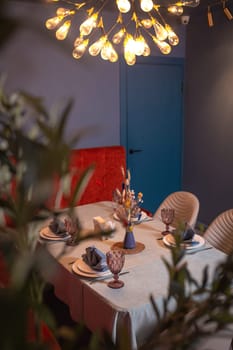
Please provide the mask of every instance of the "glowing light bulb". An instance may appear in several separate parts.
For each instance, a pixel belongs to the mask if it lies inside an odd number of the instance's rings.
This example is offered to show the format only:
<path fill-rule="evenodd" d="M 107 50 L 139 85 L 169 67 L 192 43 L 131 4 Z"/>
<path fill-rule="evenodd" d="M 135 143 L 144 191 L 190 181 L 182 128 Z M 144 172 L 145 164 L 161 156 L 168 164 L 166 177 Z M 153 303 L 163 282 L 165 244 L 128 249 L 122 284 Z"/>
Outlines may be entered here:
<path fill-rule="evenodd" d="M 169 43 L 173 46 L 175 46 L 179 44 L 179 38 L 176 34 L 168 24 L 167 25 L 166 23 L 165 28 L 167 31 L 168 35 L 168 39 Z"/>
<path fill-rule="evenodd" d="M 124 50 L 124 56 L 125 60 L 128 65 L 134 65 L 136 62 L 136 56 L 135 54 L 131 52 L 126 50 L 125 52 Z"/>
<path fill-rule="evenodd" d="M 64 17 L 62 16 L 58 16 L 51 18 L 46 21 L 45 25 L 47 29 L 52 30 L 54 29 L 60 24 Z"/>
<path fill-rule="evenodd" d="M 58 8 L 56 12 L 57 16 L 63 16 L 63 17 L 73 14 L 75 14 L 75 11 L 64 8 Z"/>
<path fill-rule="evenodd" d="M 79 44 L 83 43 L 84 39 L 81 37 L 77 37 L 74 42 L 74 47 L 78 46 Z"/>
<path fill-rule="evenodd" d="M 139 56 L 143 55 L 144 50 L 145 46 L 145 40 L 143 36 L 141 35 L 135 39 L 134 51 L 137 56 Z"/>
<path fill-rule="evenodd" d="M 133 53 L 135 56 L 135 42 L 131 34 L 127 34 L 126 38 L 125 38 L 123 46 L 124 46 L 124 50 L 128 52 Z"/>
<path fill-rule="evenodd" d="M 71 25 L 71 21 L 69 20 L 67 21 L 65 21 L 63 25 L 56 31 L 56 38 L 59 40 L 64 40 L 67 36 Z"/>
<path fill-rule="evenodd" d="M 104 46 L 101 51 L 101 58 L 105 60 L 108 60 L 109 58 L 110 51 L 109 42 L 107 42 Z"/>
<path fill-rule="evenodd" d="M 108 60 L 109 58 L 109 54 L 110 50 L 109 46 L 109 42 L 106 42 L 101 51 L 101 58 L 104 60 Z"/>
<path fill-rule="evenodd" d="M 233 16 L 231 12 L 226 6 L 226 2 L 224 0 L 223 3 L 223 11 L 226 16 L 228 20 L 232 20 L 233 18 Z"/>
<path fill-rule="evenodd" d="M 147 29 L 151 28 L 153 24 L 151 20 L 152 19 L 145 19 L 141 21 L 142 25 Z"/>
<path fill-rule="evenodd" d="M 157 39 L 161 41 L 166 40 L 166 39 L 168 35 L 168 34 L 165 28 L 156 20 L 155 19 L 155 23 L 153 25 Z"/>
<path fill-rule="evenodd" d="M 172 5 L 167 8 L 168 12 L 172 13 L 173 15 L 177 15 L 179 16 L 183 14 L 183 8 L 182 6 Z"/>
<path fill-rule="evenodd" d="M 144 50 L 142 55 L 146 57 L 150 55 L 151 51 L 149 45 L 145 42 L 144 46 Z"/>
<path fill-rule="evenodd" d="M 114 49 L 112 45 L 108 40 L 104 45 L 101 51 L 101 58 L 105 60 L 108 60 L 112 62 L 116 62 L 118 59 L 118 55 L 116 51 Z"/>
<path fill-rule="evenodd" d="M 140 5 L 142 10 L 145 12 L 150 12 L 153 8 L 153 1 L 151 0 L 141 0 L 141 1 Z"/>
<path fill-rule="evenodd" d="M 125 37 L 123 46 L 124 48 L 124 56 L 125 60 L 128 65 L 133 65 L 136 63 L 135 46 L 135 42 L 132 36 L 132 35 L 127 33 L 126 37 Z"/>
<path fill-rule="evenodd" d="M 92 31 L 97 25 L 98 14 L 93 14 L 93 15 L 83 22 L 80 26 L 80 32 L 81 36 L 85 36 L 90 34 Z"/>
<path fill-rule="evenodd" d="M 152 38 L 155 43 L 163 54 L 169 54 L 171 51 L 171 47 L 168 43 L 163 41 L 159 41 L 156 37 L 153 36 Z"/>
<path fill-rule="evenodd" d="M 209 27 L 215 26 L 214 25 L 213 17 L 210 6 L 208 6 L 208 10 L 207 14 L 208 22 Z"/>
<path fill-rule="evenodd" d="M 188 0 L 186 1 L 181 1 L 182 6 L 192 7 L 196 7 L 200 4 L 200 0 Z"/>
<path fill-rule="evenodd" d="M 90 55 L 95 56 L 97 56 L 99 54 L 105 43 L 107 38 L 106 36 L 102 36 L 99 40 L 94 43 L 89 47 L 89 51 Z"/>
<path fill-rule="evenodd" d="M 123 38 L 125 34 L 125 30 L 123 29 L 122 29 L 115 34 L 114 35 L 112 39 L 113 43 L 115 44 L 119 44 Z"/>
<path fill-rule="evenodd" d="M 89 42 L 89 39 L 85 39 L 85 40 L 79 37 L 80 38 L 77 38 L 75 42 L 76 42 L 77 45 L 75 46 L 73 51 L 72 54 L 75 59 L 78 59 L 82 57 L 85 52 Z M 78 43 L 79 41 L 79 45 Z"/>
<path fill-rule="evenodd" d="M 118 55 L 114 48 L 112 48 L 109 59 L 109 61 L 113 63 L 117 61 L 118 59 Z"/>
<path fill-rule="evenodd" d="M 131 3 L 127 0 L 117 0 L 117 5 L 120 12 L 125 13 L 129 12 L 131 7 Z"/>

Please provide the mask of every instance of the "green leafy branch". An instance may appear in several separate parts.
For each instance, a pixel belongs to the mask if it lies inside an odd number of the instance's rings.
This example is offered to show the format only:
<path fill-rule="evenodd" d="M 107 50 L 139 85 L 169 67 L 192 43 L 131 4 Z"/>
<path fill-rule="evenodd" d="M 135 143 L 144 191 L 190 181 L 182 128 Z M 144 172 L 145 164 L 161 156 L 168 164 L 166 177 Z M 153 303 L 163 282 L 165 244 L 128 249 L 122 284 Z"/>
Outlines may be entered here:
<path fill-rule="evenodd" d="M 224 331 L 224 336 L 232 337 L 232 330 L 230 330 L 229 325 L 233 324 L 233 290 L 232 286 L 233 276 L 233 255 L 227 256 L 225 260 L 218 264 L 215 269 L 212 278 L 207 265 L 203 270 L 201 281 L 197 281 L 190 273 L 187 262 L 185 259 L 186 254 L 180 243 L 181 241 L 179 233 L 176 233 L 176 246 L 171 248 L 171 262 L 163 258 L 164 263 L 167 269 L 169 277 L 169 284 L 167 296 L 162 299 L 162 312 L 151 295 L 151 300 L 157 319 L 157 324 L 154 329 L 150 339 L 141 349 L 150 349 L 169 350 L 174 349 L 178 350 L 193 349 L 197 349 L 201 339 L 216 334 L 217 332 Z"/>

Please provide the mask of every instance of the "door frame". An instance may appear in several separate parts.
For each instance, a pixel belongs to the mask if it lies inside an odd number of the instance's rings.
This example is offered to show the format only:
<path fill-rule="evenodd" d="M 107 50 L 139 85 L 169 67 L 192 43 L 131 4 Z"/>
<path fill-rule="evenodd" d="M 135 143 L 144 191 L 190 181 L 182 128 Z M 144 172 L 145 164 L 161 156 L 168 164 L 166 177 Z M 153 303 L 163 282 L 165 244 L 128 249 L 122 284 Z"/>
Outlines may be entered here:
<path fill-rule="evenodd" d="M 127 134 L 128 136 L 127 123 L 127 69 L 130 69 L 130 65 L 129 67 L 121 56 L 120 63 L 120 144 L 125 147 L 126 153 L 126 162 L 128 167 L 128 141 Z M 136 65 L 143 65 L 147 64 L 158 65 L 176 65 L 180 66 L 183 72 L 183 82 L 184 80 L 184 65 L 185 59 L 181 57 L 160 57 L 150 56 L 148 57 L 137 57 Z M 184 150 L 183 152 L 184 138 L 184 101 L 183 99 L 182 112 L 182 123 L 181 128 L 182 128 L 181 132 L 182 136 L 181 145 L 181 185 L 182 187 L 183 165 L 183 156 Z M 183 92 L 183 85 L 182 90 Z"/>

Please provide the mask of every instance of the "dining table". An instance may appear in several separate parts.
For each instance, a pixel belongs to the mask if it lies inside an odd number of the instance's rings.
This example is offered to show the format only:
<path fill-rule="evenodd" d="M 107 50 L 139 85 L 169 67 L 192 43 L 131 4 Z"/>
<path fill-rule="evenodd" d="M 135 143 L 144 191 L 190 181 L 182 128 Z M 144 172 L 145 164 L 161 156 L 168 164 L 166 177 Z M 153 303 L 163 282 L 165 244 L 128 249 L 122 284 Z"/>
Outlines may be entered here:
<path fill-rule="evenodd" d="M 110 279 L 93 281 L 87 274 L 81 272 L 74 268 L 77 260 L 81 260 L 88 247 L 95 247 L 105 254 L 117 243 L 123 242 L 125 234 L 125 228 L 122 224 L 114 215 L 115 203 L 107 201 L 93 203 L 78 206 L 74 209 L 82 227 L 87 232 L 94 230 L 93 218 L 100 216 L 103 220 L 113 222 L 116 230 L 108 237 L 92 236 L 81 241 L 75 246 L 67 245 L 65 240 L 47 240 L 38 236 L 39 241 L 46 246 L 52 267 L 50 274 L 46 270 L 46 278 L 54 287 L 54 292 L 57 297 L 68 306 L 72 319 L 77 322 L 82 322 L 93 332 L 100 332 L 104 331 L 109 333 L 115 344 L 123 328 L 129 338 L 131 350 L 135 350 L 147 342 L 152 333 L 157 321 L 156 315 L 151 300 L 151 296 L 162 313 L 163 299 L 168 294 L 169 276 L 163 258 L 171 263 L 171 248 L 163 241 L 161 234 L 164 229 L 164 223 L 158 219 L 148 216 L 133 225 L 133 232 L 136 242 L 140 244 L 141 249 L 134 253 L 125 253 L 125 261 L 122 272 L 128 272 L 121 275 L 120 279 L 124 282 L 124 287 L 117 289 L 109 288 L 107 284 Z M 209 266 L 210 275 L 212 274 L 217 264 L 225 259 L 226 255 L 213 247 L 207 250 L 208 244 L 203 238 L 200 248 L 187 250 L 184 258 L 193 277 L 197 280 L 201 280 L 204 267 Z M 225 339 L 225 344 L 220 346 L 222 350 L 229 349 L 230 339 Z M 215 349 L 216 339 L 210 348 Z M 218 350 L 220 345 L 217 342 Z"/>

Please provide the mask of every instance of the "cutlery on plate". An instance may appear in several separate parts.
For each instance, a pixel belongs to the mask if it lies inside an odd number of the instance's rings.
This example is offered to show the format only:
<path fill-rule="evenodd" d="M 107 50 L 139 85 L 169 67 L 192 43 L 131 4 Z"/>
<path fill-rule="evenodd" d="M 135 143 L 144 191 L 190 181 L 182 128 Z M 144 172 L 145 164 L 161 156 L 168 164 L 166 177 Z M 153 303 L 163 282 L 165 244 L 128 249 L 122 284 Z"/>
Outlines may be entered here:
<path fill-rule="evenodd" d="M 110 274 L 109 275 L 97 277 L 94 278 L 88 283 L 92 284 L 96 282 L 101 281 L 112 278 L 113 276 L 114 275 Z M 124 275 L 129 273 L 129 271 L 127 271 L 119 273 L 119 275 Z"/>
<path fill-rule="evenodd" d="M 134 220 L 134 225 L 136 225 L 140 224 L 144 222 L 149 222 L 154 220 L 154 218 L 146 218 L 141 220 L 135 221 Z"/>
<path fill-rule="evenodd" d="M 212 247 L 207 247 L 205 248 L 197 249 L 195 250 L 185 252 L 189 255 L 192 254 L 193 254 L 207 250 L 214 248 Z"/>
<path fill-rule="evenodd" d="M 200 242 L 198 241 L 187 241 L 189 242 L 183 241 L 182 245 L 185 247 L 189 247 L 194 246 L 200 244 Z"/>

